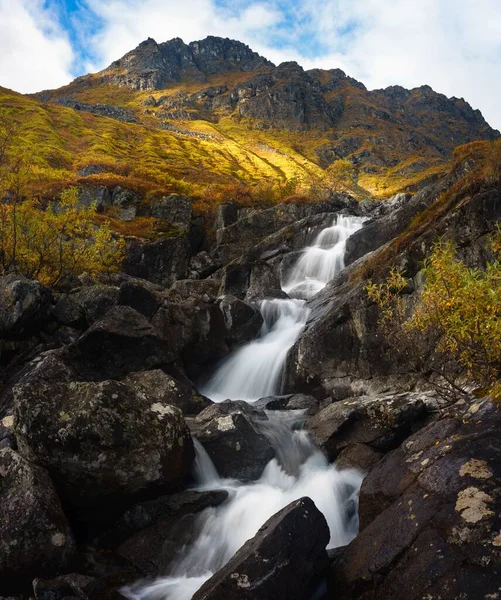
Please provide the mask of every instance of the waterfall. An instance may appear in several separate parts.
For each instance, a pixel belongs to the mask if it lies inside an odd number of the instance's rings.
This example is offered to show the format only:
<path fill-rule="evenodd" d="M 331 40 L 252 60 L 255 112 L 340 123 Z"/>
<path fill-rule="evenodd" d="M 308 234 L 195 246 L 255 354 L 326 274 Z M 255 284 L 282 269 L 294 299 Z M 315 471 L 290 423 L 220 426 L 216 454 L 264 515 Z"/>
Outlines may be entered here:
<path fill-rule="evenodd" d="M 263 397 L 277 395 L 281 391 L 284 369 L 288 352 L 298 338 L 306 324 L 309 314 L 306 301 L 323 288 L 344 266 L 344 256 L 346 241 L 350 235 L 362 227 L 364 219 L 360 217 L 338 215 L 334 223 L 329 227 L 320 232 L 311 246 L 304 249 L 299 259 L 282 281 L 282 289 L 292 298 L 288 299 L 264 299 L 259 306 L 264 322 L 257 338 L 236 351 L 224 360 L 209 381 L 201 388 L 201 392 L 216 403 L 227 399 L 253 401 Z"/>
<path fill-rule="evenodd" d="M 228 500 L 218 507 L 207 508 L 198 516 L 195 527 L 196 541 L 186 548 L 180 543 L 179 553 L 169 565 L 168 575 L 151 582 L 142 582 L 121 591 L 129 600 L 190 600 L 203 583 L 226 564 L 239 548 L 258 531 L 264 522 L 290 503 L 304 496 L 309 496 L 325 517 L 330 531 L 329 547 L 334 548 L 349 543 L 358 532 L 358 494 L 363 476 L 355 470 L 338 471 L 314 445 L 306 431 L 294 427 L 304 421 L 304 411 L 280 412 L 267 412 L 269 420 L 255 422 L 274 448 L 276 457 L 269 462 L 258 480 L 247 484 L 221 479 L 202 445 L 195 439 L 196 456 L 194 471 L 198 490 L 226 489 L 229 494 Z M 306 323 L 309 312 L 306 301 L 326 285 L 344 266 L 345 239 L 362 226 L 363 218 L 339 216 L 334 224 L 321 232 L 310 247 L 305 249 L 282 283 L 282 288 L 293 298 L 264 300 L 259 304 L 264 323 L 257 339 L 244 346 L 224 361 L 202 391 L 213 400 L 242 399 L 249 401 L 276 394 L 280 389 L 287 353 L 299 336 Z"/>
<path fill-rule="evenodd" d="M 169 564 L 169 575 L 149 583 L 142 582 L 121 591 L 129 600 L 189 600 L 204 582 L 225 565 L 240 547 L 249 539 L 255 535 L 264 522 L 290 503 L 304 496 L 309 496 L 324 515 L 330 530 L 329 549 L 345 545 L 354 538 L 358 530 L 358 512 L 357 499 L 362 477 L 358 471 L 350 469 L 338 471 L 312 443 L 307 433 L 302 430 L 291 432 L 290 423 L 281 423 L 280 419 L 287 419 L 288 414 L 268 413 L 270 417 L 268 424 L 270 442 L 277 444 L 277 457 L 281 450 L 287 450 L 287 468 L 277 459 L 272 459 L 265 468 L 259 480 L 246 485 L 230 480 L 212 481 L 212 485 L 207 485 L 207 476 L 212 477 L 215 467 L 209 465 L 210 459 L 205 452 L 200 457 L 201 445 L 196 446 L 197 460 L 209 469 L 202 476 L 200 489 L 227 489 L 230 499 L 218 507 L 207 509 L 200 514 L 196 526 L 198 536 L 195 542 Z"/>

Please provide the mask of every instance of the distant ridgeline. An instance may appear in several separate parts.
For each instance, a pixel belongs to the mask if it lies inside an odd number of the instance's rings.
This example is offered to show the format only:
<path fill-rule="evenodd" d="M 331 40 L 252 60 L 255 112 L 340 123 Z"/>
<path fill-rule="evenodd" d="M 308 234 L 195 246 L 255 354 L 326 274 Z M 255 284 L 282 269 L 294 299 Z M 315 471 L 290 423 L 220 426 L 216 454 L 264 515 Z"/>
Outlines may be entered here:
<path fill-rule="evenodd" d="M 113 187 L 120 185 L 146 196 L 178 191 L 195 197 L 251 196 L 267 200 L 294 194 L 308 195 L 322 186 L 350 191 L 358 196 L 387 197 L 399 191 L 413 191 L 444 172 L 455 147 L 477 140 L 495 140 L 500 134 L 488 125 L 480 113 L 462 99 L 444 97 L 427 86 L 409 90 L 397 86 L 371 91 L 338 69 L 305 71 L 293 61 L 276 66 L 238 41 L 208 36 L 205 40 L 186 44 L 178 38 L 159 44 L 150 38 L 99 73 L 82 76 L 63 88 L 25 96 L 0 88 L 0 118 L 16 124 L 15 145 L 28 151 L 36 173 L 35 192 L 50 196 L 69 184 L 87 182 Z"/>

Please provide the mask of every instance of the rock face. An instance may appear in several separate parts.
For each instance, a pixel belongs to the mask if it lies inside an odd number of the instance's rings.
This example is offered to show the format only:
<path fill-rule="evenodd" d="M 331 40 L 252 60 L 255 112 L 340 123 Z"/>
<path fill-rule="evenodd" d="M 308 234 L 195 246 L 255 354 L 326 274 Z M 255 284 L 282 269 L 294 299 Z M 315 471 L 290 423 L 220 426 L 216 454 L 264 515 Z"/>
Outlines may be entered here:
<path fill-rule="evenodd" d="M 100 73 L 103 80 L 110 84 L 129 87 L 133 89 L 163 89 L 171 83 L 180 81 L 205 82 L 209 75 L 235 71 L 252 71 L 263 67 L 274 66 L 270 62 L 256 54 L 246 45 L 236 41 L 210 36 L 203 40 L 186 44 L 178 37 L 159 45 L 151 38 L 143 42 L 134 50 Z"/>
<path fill-rule="evenodd" d="M 184 235 L 170 238 L 162 238 L 152 241 L 136 238 L 128 238 L 127 243 L 127 255 L 122 265 L 122 269 L 128 274 L 137 277 L 168 287 L 178 279 L 182 279 L 186 277 L 188 267 L 190 250 L 188 240 Z"/>
<path fill-rule="evenodd" d="M 281 600 L 303 600 L 309 580 L 316 570 L 316 564 L 323 554 L 329 539 L 329 529 L 323 516 L 309 498 L 302 498 L 290 504 L 268 520 L 253 538 L 247 541 L 228 563 L 201 587 L 192 600 L 218 600 L 223 597 L 229 600 L 243 599 L 262 600 L 266 598 Z"/>
<path fill-rule="evenodd" d="M 86 519 L 90 517 L 98 521 L 106 518 L 137 495 L 155 488 L 174 489 L 183 481 L 189 471 L 194 455 L 191 437 L 180 411 L 171 405 L 149 398 L 138 390 L 134 391 L 125 384 L 113 381 L 106 381 L 98 383 L 68 383 L 32 386 L 28 384 L 15 389 L 15 430 L 20 450 L 24 455 L 32 457 L 49 471 L 62 495 L 79 517 Z"/>
<path fill-rule="evenodd" d="M 501 419 L 498 409 L 486 399 L 463 407 L 459 406 L 447 416 L 431 424 L 412 436 L 398 449 L 390 453 L 374 468 L 363 482 L 360 498 L 361 533 L 342 553 L 332 569 L 330 580 L 330 597 L 340 600 L 381 600 L 389 598 L 397 600 L 415 600 L 425 598 L 440 598 L 444 600 L 491 598 L 498 594 L 500 562 L 501 453 L 500 435 Z"/>
<path fill-rule="evenodd" d="M 68 567 L 75 554 L 75 541 L 47 471 L 31 463 L 9 448 L 0 449 L 0 565 L 1 591 L 6 593 L 20 587 L 28 588 L 31 579 L 36 576 L 50 576 Z"/>
<path fill-rule="evenodd" d="M 228 295 L 223 297 L 219 305 L 224 317 L 225 326 L 227 331 L 227 339 L 230 344 L 242 344 L 257 337 L 257 335 L 263 323 L 263 319 L 259 311 L 253 306 L 231 295 Z"/>
<path fill-rule="evenodd" d="M 267 438 L 258 428 L 253 417 L 252 409 L 244 403 L 226 401 L 221 403 L 215 404 L 201 412 L 195 420 L 197 436 L 212 460 L 217 470 L 222 477 L 235 478 L 245 481 L 258 479 L 267 463 L 275 456 L 275 451 Z"/>

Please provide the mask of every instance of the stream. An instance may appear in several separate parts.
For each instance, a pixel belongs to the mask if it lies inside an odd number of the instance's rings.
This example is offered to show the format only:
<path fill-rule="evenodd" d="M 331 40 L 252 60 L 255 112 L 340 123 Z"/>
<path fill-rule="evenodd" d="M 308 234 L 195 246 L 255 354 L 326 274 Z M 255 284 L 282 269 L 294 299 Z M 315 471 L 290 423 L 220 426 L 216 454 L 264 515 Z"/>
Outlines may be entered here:
<path fill-rule="evenodd" d="M 354 469 L 338 471 L 317 448 L 301 425 L 305 419 L 303 411 L 267 411 L 268 420 L 263 430 L 276 450 L 276 457 L 269 462 L 258 480 L 247 484 L 221 478 L 201 444 L 195 439 L 196 459 L 195 463 L 196 489 L 201 491 L 223 489 L 228 491 L 228 499 L 220 506 L 204 510 L 197 519 L 197 537 L 194 543 L 182 549 L 169 567 L 169 575 L 151 582 L 142 582 L 121 591 L 129 600 L 190 600 L 203 583 L 226 564 L 235 553 L 247 540 L 255 535 L 264 522 L 291 502 L 304 496 L 310 497 L 325 517 L 330 529 L 329 549 L 342 546 L 350 542 L 358 532 L 358 494 L 363 475 Z M 331 226 L 323 230 L 309 247 L 304 249 L 295 264 L 283 278 L 282 287 L 290 299 L 265 299 L 260 302 L 259 308 L 263 317 L 263 325 L 257 338 L 236 351 L 221 363 L 214 374 L 200 391 L 215 402 L 231 399 L 252 402 L 264 397 L 280 395 L 287 354 L 300 335 L 308 320 L 309 312 L 307 302 L 343 269 L 346 239 L 362 226 L 364 218 L 338 215 Z"/>

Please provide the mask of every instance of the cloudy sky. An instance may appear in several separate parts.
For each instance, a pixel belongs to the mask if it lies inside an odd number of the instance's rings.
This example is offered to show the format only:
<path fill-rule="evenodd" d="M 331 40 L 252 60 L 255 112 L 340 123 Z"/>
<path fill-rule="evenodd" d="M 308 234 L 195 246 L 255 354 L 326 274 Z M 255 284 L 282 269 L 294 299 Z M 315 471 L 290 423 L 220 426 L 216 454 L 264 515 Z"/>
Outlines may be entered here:
<path fill-rule="evenodd" d="M 449 96 L 463 97 L 475 108 L 480 108 L 491 125 L 501 129 L 501 0 L 131 0 L 0 0 L 0 85 L 22 92 L 32 92 L 64 85 L 80 74 L 101 69 L 149 36 L 161 42 L 178 36 L 187 42 L 214 35 L 239 39 L 277 64 L 285 60 L 295 60 L 305 67 L 341 68 L 371 89 L 396 84 L 411 87 L 427 84 Z"/>

